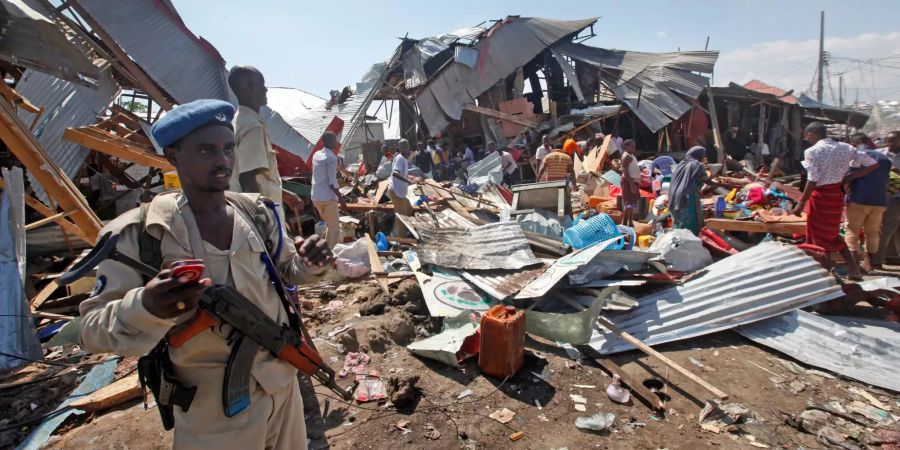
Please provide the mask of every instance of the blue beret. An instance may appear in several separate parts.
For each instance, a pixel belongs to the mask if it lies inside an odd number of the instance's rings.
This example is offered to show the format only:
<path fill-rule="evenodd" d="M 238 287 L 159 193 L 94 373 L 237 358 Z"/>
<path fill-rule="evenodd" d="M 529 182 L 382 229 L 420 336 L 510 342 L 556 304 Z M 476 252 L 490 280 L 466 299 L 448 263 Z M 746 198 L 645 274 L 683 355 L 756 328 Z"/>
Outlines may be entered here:
<path fill-rule="evenodd" d="M 161 147 L 167 147 L 178 141 L 191 132 L 210 122 L 220 123 L 231 127 L 231 123 L 235 110 L 233 105 L 225 101 L 214 99 L 201 99 L 177 106 L 152 125 L 151 133 L 157 144 Z"/>

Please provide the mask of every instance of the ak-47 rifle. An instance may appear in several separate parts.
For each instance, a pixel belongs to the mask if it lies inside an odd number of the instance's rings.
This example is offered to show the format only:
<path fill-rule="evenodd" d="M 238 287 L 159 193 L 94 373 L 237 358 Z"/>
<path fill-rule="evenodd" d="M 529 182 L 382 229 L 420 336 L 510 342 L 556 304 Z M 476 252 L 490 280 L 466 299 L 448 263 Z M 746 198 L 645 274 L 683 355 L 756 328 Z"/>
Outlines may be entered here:
<path fill-rule="evenodd" d="M 254 359 L 260 346 L 276 357 L 289 363 L 306 375 L 313 377 L 346 400 L 351 400 L 354 386 L 346 390 L 335 384 L 335 371 L 324 363 L 320 354 L 307 343 L 302 335 L 287 325 L 275 322 L 241 293 L 230 286 L 210 286 L 203 291 L 196 314 L 188 321 L 167 332 L 166 340 L 171 347 L 178 348 L 202 331 L 224 323 L 229 324 L 237 333 L 225 371 L 223 398 L 225 415 L 231 417 L 249 406 L 249 381 Z M 84 259 L 59 278 L 60 284 L 67 285 L 82 277 L 104 260 L 111 259 L 129 266 L 148 278 L 156 277 L 158 270 L 117 250 L 118 235 L 106 233 Z"/>

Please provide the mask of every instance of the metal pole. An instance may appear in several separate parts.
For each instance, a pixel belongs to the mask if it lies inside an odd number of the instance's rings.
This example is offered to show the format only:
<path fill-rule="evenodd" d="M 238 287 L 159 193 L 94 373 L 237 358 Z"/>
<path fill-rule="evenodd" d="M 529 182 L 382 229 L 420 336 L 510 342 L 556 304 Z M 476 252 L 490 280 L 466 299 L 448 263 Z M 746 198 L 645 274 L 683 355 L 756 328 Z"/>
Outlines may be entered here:
<path fill-rule="evenodd" d="M 824 11 L 821 11 L 820 22 L 820 36 L 819 49 L 818 70 L 817 93 L 817 101 L 822 103 L 823 97 L 823 89 L 824 67 L 824 25 L 825 15 Z"/>
<path fill-rule="evenodd" d="M 843 108 L 843 77 L 841 74 L 839 77 L 839 108 Z"/>

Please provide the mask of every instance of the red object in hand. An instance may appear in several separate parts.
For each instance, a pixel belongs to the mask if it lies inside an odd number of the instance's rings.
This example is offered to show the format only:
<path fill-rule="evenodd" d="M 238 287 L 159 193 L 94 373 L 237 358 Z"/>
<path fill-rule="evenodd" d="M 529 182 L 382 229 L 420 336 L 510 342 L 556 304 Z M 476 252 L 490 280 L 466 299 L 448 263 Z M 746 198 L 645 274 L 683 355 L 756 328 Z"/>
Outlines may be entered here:
<path fill-rule="evenodd" d="M 172 265 L 172 277 L 179 278 L 186 276 L 188 277 L 188 282 L 193 283 L 199 282 L 200 279 L 204 271 L 204 266 L 201 260 L 183 260 L 177 261 Z"/>

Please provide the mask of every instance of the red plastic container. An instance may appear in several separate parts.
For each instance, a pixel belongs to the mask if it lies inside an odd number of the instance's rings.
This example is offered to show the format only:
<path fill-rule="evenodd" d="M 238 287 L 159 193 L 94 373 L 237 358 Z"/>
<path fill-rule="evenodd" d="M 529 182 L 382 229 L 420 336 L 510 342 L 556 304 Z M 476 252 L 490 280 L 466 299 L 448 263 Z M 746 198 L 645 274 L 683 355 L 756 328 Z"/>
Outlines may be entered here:
<path fill-rule="evenodd" d="M 481 320 L 481 347 L 479 357 L 479 367 L 483 373 L 502 380 L 515 374 L 523 366 L 524 358 L 525 324 L 525 316 L 523 311 L 518 311 L 512 306 L 496 305 L 485 313 Z"/>

